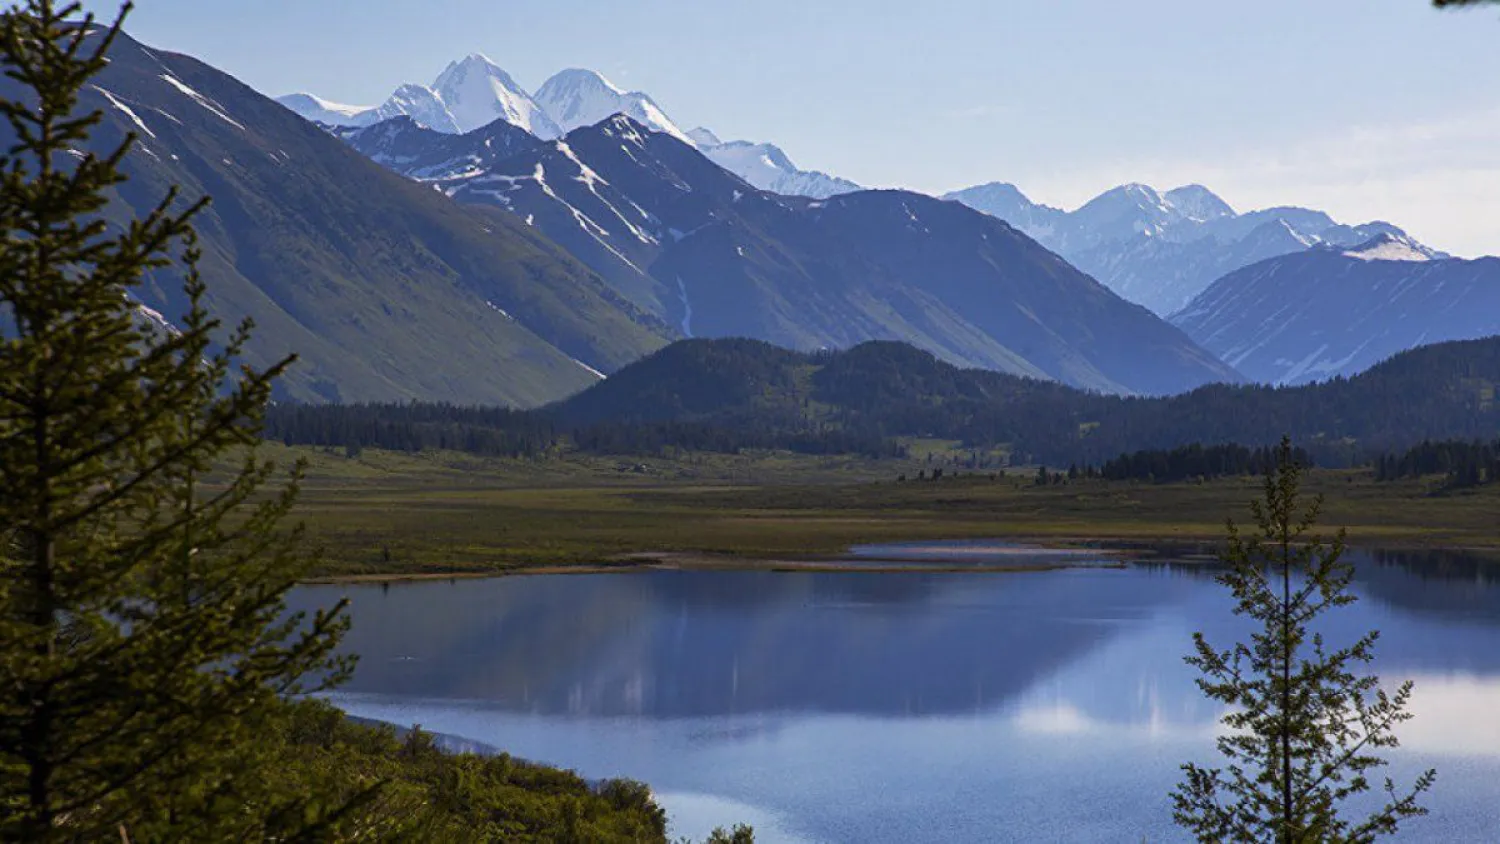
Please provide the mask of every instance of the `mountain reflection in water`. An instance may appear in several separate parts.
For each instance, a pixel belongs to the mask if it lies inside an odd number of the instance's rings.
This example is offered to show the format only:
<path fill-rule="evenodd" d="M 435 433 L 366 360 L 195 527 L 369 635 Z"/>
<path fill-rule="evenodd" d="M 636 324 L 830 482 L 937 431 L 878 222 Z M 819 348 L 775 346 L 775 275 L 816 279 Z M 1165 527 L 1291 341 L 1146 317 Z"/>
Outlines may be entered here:
<path fill-rule="evenodd" d="M 995 838 L 993 823 L 1031 831 L 1042 840 L 1119 840 L 1120 824 L 1156 840 L 1174 838 L 1166 796 L 1183 760 L 1211 755 L 1220 710 L 1197 693 L 1185 656 L 1195 629 L 1224 644 L 1246 632 L 1206 563 L 1140 562 L 1122 569 L 1070 568 L 1024 573 L 860 573 L 671 571 L 380 585 L 322 586 L 297 590 L 294 605 L 321 605 L 344 593 L 353 599 L 354 624 L 346 646 L 362 656 L 353 680 L 333 699 L 357 714 L 423 724 L 597 776 L 630 775 L 683 799 L 683 810 L 720 801 L 754 807 L 773 840 L 969 840 Z M 1403 727 L 1396 773 L 1429 763 L 1441 768 L 1433 819 L 1412 827 L 1413 840 L 1477 840 L 1500 819 L 1500 629 L 1500 564 L 1460 554 L 1355 553 L 1357 603 L 1320 628 L 1334 643 L 1380 628 L 1375 669 L 1390 683 L 1415 678 L 1417 718 Z M 1046 825 L 1065 815 L 1068 828 L 1058 835 Z M 913 819 L 943 817 L 938 828 Z"/>

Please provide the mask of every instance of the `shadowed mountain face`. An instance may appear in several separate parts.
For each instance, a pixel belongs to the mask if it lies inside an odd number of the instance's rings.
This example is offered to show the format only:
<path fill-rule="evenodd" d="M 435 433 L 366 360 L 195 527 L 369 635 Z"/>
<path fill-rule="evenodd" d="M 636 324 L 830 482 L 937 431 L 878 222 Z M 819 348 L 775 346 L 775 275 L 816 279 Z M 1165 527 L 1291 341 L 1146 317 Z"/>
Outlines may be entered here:
<path fill-rule="evenodd" d="M 375 162 L 420 181 L 438 178 L 450 178 L 457 174 L 483 171 L 512 156 L 541 146 L 542 142 L 533 135 L 505 121 L 497 121 L 466 135 L 440 133 L 425 129 L 412 117 L 403 115 L 368 127 L 329 126 L 331 131 L 368 155 Z"/>
<path fill-rule="evenodd" d="M 1237 380 L 1236 374 L 1141 307 L 1130 305 L 1008 225 L 953 203 L 902 191 L 868 191 L 817 200 L 763 192 L 708 160 L 691 145 L 620 116 L 478 167 L 485 139 L 473 134 L 470 153 L 454 154 L 450 137 L 410 124 L 343 134 L 357 149 L 405 174 L 428 181 L 459 201 L 504 208 L 557 241 L 600 273 L 626 297 L 693 337 L 749 336 L 799 349 L 849 346 L 871 339 L 904 339 L 951 362 L 1043 378 L 1107 392 L 1169 393 L 1214 381 Z M 430 163 L 446 156 L 455 162 L 445 174 Z"/>
<path fill-rule="evenodd" d="M 1172 321 L 1253 380 L 1277 384 L 1299 384 L 1358 373 L 1393 355 L 1419 345 L 1500 334 L 1500 259 L 1437 259 L 1411 240 L 1386 234 L 1351 249 L 1320 247 L 1260 262 L 1222 278 L 1197 297 Z"/>
<path fill-rule="evenodd" d="M 530 405 L 564 396 L 598 380 L 594 370 L 609 372 L 668 341 L 670 328 L 624 300 L 594 273 L 515 216 L 459 206 L 434 191 L 377 167 L 341 142 L 232 78 L 189 57 L 153 50 L 122 36 L 114 48 L 109 66 L 85 92 L 81 108 L 104 113 L 90 149 L 110 151 L 131 131 L 141 142 L 123 163 L 130 180 L 117 189 L 118 201 L 106 214 L 118 223 L 155 205 L 172 185 L 181 185 L 183 202 L 208 194 L 215 201 L 197 221 L 211 310 L 231 324 L 248 315 L 258 324 L 249 357 L 258 365 L 295 351 L 301 359 L 282 385 L 282 397 L 314 401 L 426 399 Z M 143 304 L 171 321 L 182 309 L 176 279 L 163 275 L 140 293 Z M 19 96 L 13 82 L 5 81 L 7 96 Z"/>

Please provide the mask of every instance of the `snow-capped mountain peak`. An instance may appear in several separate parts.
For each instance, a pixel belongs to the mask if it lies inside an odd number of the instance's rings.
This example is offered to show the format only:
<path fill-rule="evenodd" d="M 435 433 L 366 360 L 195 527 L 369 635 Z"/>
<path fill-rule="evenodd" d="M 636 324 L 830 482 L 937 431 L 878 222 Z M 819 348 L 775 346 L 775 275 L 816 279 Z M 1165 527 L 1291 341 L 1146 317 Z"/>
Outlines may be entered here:
<path fill-rule="evenodd" d="M 544 140 L 554 140 L 578 128 L 597 125 L 616 115 L 625 115 L 645 130 L 667 134 L 702 151 L 711 160 L 757 187 L 777 193 L 822 198 L 861 190 L 859 184 L 821 172 L 800 170 L 780 148 L 772 144 L 743 141 L 725 142 L 705 127 L 684 133 L 649 95 L 638 91 L 625 91 L 596 71 L 580 68 L 565 69 L 552 76 L 531 96 L 503 69 L 481 52 L 448 63 L 431 86 L 404 84 L 379 108 L 365 108 L 329 103 L 307 94 L 283 96 L 282 103 L 307 118 L 332 125 L 363 127 L 407 114 L 422 127 L 448 134 L 466 134 L 501 119 Z"/>
<path fill-rule="evenodd" d="M 483 127 L 501 119 L 542 138 L 555 138 L 562 134 L 551 119 L 506 71 L 482 54 L 474 53 L 448 64 L 431 86 L 408 83 L 399 86 L 387 100 L 378 107 L 357 107 L 328 102 L 310 94 L 292 94 L 279 98 L 279 102 L 306 118 L 333 125 L 367 126 L 407 114 L 421 126 L 448 134 L 461 134 Z"/>
<path fill-rule="evenodd" d="M 717 135 L 707 128 L 701 126 L 687 131 L 688 137 L 697 145 L 701 147 L 721 145 L 723 142 Z"/>
<path fill-rule="evenodd" d="M 430 87 L 453 117 L 460 132 L 468 132 L 501 119 L 543 138 L 558 137 L 562 132 L 547 113 L 506 71 L 482 54 L 475 53 L 449 64 Z"/>
<path fill-rule="evenodd" d="M 1001 206 L 1029 209 L 1037 205 L 1015 185 L 1007 182 L 991 182 L 947 194 L 944 198 L 953 199 L 966 202 L 970 200 Z"/>
<path fill-rule="evenodd" d="M 583 68 L 566 68 L 557 72 L 538 89 L 538 94 L 550 84 L 562 89 L 578 92 L 587 92 L 592 91 L 605 94 L 619 95 L 627 93 L 597 71 Z"/>
<path fill-rule="evenodd" d="M 427 87 L 409 83 L 399 86 L 385 103 L 370 112 L 354 125 L 369 125 L 405 115 L 410 117 L 420 126 L 448 134 L 457 134 L 463 131 L 455 118 L 439 95 Z"/>
<path fill-rule="evenodd" d="M 956 201 L 1000 219 L 1036 238 L 1042 239 L 1051 237 L 1066 217 L 1063 210 L 1032 202 L 1015 184 L 1003 182 L 991 182 L 945 194 L 942 198 L 952 201 Z"/>
<path fill-rule="evenodd" d="M 299 92 L 275 98 L 277 102 L 290 109 L 306 119 L 333 125 L 351 125 L 361 114 L 372 110 L 369 106 L 348 105 L 327 100 L 305 92 Z"/>
<path fill-rule="evenodd" d="M 1224 275 L 1260 261 L 1317 247 L 1333 255 L 1346 250 L 1369 255 L 1369 260 L 1443 258 L 1450 256 L 1419 243 L 1391 224 L 1377 221 L 1356 225 L 1338 224 L 1325 212 L 1294 206 L 1279 206 L 1240 213 L 1203 185 L 1189 184 L 1162 193 L 1142 183 L 1119 185 L 1070 212 L 1033 203 L 1011 184 L 994 182 L 956 191 L 945 196 L 1005 220 L 1126 298 L 1165 316 L 1178 313 L 1196 296 Z M 1380 235 L 1391 235 L 1393 243 L 1370 243 Z"/>
<path fill-rule="evenodd" d="M 1127 207 L 1167 211 L 1168 207 L 1166 201 L 1158 191 L 1150 186 L 1142 183 L 1127 183 L 1105 191 L 1084 205 L 1083 208 L 1094 207 Z"/>
<path fill-rule="evenodd" d="M 1086 203 L 1072 214 L 1075 221 L 1096 239 L 1119 239 L 1135 235 L 1155 236 L 1161 234 L 1172 224 L 1182 218 L 1181 213 L 1153 188 L 1145 184 L 1129 183 L 1108 190 Z"/>
<path fill-rule="evenodd" d="M 759 143 L 741 140 L 722 142 L 711 132 L 702 128 L 695 130 L 698 150 L 716 164 L 737 175 L 754 186 L 777 194 L 806 196 L 819 199 L 860 190 L 860 186 L 850 181 L 817 171 L 800 171 L 781 148 L 769 143 Z M 707 143 L 710 138 L 716 143 Z"/>
<path fill-rule="evenodd" d="M 483 53 L 479 52 L 472 52 L 460 59 L 451 61 L 443 73 L 466 67 L 491 68 L 498 70 L 503 74 L 505 73 L 496 63 Z"/>
<path fill-rule="evenodd" d="M 1433 251 L 1407 236 L 1388 233 L 1382 233 L 1374 238 L 1342 253 L 1346 257 L 1354 258 L 1364 261 L 1397 261 L 1420 262 L 1432 260 L 1435 256 Z"/>
<path fill-rule="evenodd" d="M 1129 183 L 1106 191 L 1082 206 L 1071 215 L 1083 231 L 1075 232 L 1070 246 L 1077 247 L 1123 239 L 1166 236 L 1175 238 L 1206 223 L 1236 218 L 1235 212 L 1226 202 L 1202 185 L 1187 185 L 1162 193 L 1147 184 Z"/>
<path fill-rule="evenodd" d="M 653 131 L 669 134 L 686 143 L 693 143 L 692 139 L 678 127 L 649 96 L 641 92 L 625 92 L 596 71 L 570 67 L 549 78 L 536 92 L 535 100 L 564 132 L 584 126 L 596 124 L 617 113 L 626 115 Z"/>
<path fill-rule="evenodd" d="M 1228 203 L 1201 184 L 1189 184 L 1166 192 L 1163 197 L 1171 206 L 1190 219 L 1204 221 L 1235 216 L 1235 211 Z"/>

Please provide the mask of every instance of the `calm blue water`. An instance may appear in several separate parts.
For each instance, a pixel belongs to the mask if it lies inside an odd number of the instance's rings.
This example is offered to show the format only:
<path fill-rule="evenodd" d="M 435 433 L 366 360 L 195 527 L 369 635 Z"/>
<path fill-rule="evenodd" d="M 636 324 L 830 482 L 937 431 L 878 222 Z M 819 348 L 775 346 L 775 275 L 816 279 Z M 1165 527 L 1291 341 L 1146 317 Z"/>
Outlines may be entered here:
<path fill-rule="evenodd" d="M 292 602 L 302 608 L 350 595 L 355 621 L 347 645 L 363 656 L 353 681 L 333 699 L 352 713 L 476 739 L 593 777 L 628 776 L 650 782 L 674 817 L 675 832 L 700 836 L 717 823 L 752 821 L 762 842 L 1177 841 L 1167 796 L 1185 760 L 1211 761 L 1218 710 L 1200 697 L 1182 660 L 1194 629 L 1226 644 L 1238 631 L 1221 590 L 1202 568 L 1138 565 L 1123 569 L 1080 568 L 1007 574 L 658 572 L 303 588 Z M 1363 599 L 1324 629 L 1336 642 L 1373 627 L 1382 631 L 1375 668 L 1387 681 L 1416 680 L 1415 720 L 1404 725 L 1393 771 L 1401 779 L 1428 765 L 1440 769 L 1429 817 L 1412 822 L 1402 840 L 1441 842 L 1500 841 L 1500 567 L 1454 555 L 1361 557 L 1357 587 Z"/>

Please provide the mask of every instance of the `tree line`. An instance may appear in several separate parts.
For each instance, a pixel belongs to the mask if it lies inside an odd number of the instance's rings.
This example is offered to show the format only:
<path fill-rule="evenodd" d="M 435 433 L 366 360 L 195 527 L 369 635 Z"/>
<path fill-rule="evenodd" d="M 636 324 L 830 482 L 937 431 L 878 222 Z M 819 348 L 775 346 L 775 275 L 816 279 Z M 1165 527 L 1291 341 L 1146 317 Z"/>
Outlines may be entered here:
<path fill-rule="evenodd" d="M 269 407 L 264 420 L 264 437 L 287 444 L 345 448 L 354 451 L 367 447 L 393 451 L 452 450 L 481 455 L 519 457 L 540 455 L 557 446 L 560 434 L 550 419 L 539 415 L 505 408 L 415 402 L 312 405 L 278 403 Z"/>
<path fill-rule="evenodd" d="M 284 444 L 340 448 L 353 455 L 366 448 L 408 452 L 451 450 L 486 456 L 536 459 L 566 451 L 614 455 L 640 455 L 679 451 L 734 453 L 746 450 L 782 450 L 811 455 L 856 454 L 872 457 L 900 457 L 905 453 L 895 439 L 866 430 L 853 429 L 828 422 L 791 421 L 781 424 L 749 419 L 738 423 L 715 420 L 604 421 L 570 426 L 552 413 L 444 403 L 411 402 L 334 405 L 276 404 L 266 410 L 264 437 Z"/>
<path fill-rule="evenodd" d="M 625 368 L 581 394 L 541 411 L 569 427 L 598 424 L 611 426 L 690 422 L 773 443 L 804 432 L 838 430 L 865 443 L 915 438 L 951 439 L 974 451 L 1006 450 L 1028 464 L 1098 464 L 1134 450 L 1175 448 L 1194 443 L 1272 444 L 1287 432 L 1323 467 L 1362 466 L 1381 451 L 1406 448 L 1424 438 L 1491 436 L 1500 425 L 1500 406 L 1490 399 L 1500 379 L 1500 338 L 1433 345 L 1399 355 L 1357 376 L 1294 388 L 1219 384 L 1171 397 L 1117 396 L 1084 392 L 1064 385 L 987 371 L 959 369 L 905 343 L 873 342 L 832 353 L 802 354 L 758 341 L 727 339 L 681 341 Z"/>
<path fill-rule="evenodd" d="M 1425 441 L 1401 453 L 1387 452 L 1376 459 L 1373 464 L 1378 482 L 1437 475 L 1444 475 L 1444 486 L 1448 488 L 1463 488 L 1500 483 L 1500 440 L 1488 442 L 1478 441 L 1444 440 L 1440 441 Z"/>
<path fill-rule="evenodd" d="M 1110 480 L 1142 480 L 1166 482 L 1205 478 L 1252 475 L 1262 475 L 1277 466 L 1278 450 L 1271 447 L 1247 447 L 1239 444 L 1205 445 L 1196 443 L 1168 450 L 1142 450 L 1107 461 L 1099 467 L 1099 475 Z M 1310 467 L 1314 465 L 1313 456 L 1305 449 L 1298 447 L 1291 450 L 1289 458 L 1299 466 Z"/>

